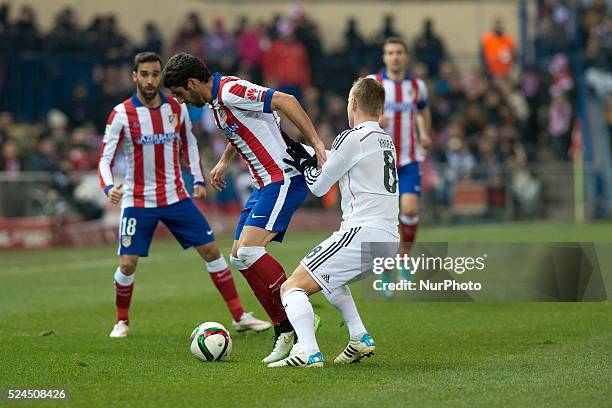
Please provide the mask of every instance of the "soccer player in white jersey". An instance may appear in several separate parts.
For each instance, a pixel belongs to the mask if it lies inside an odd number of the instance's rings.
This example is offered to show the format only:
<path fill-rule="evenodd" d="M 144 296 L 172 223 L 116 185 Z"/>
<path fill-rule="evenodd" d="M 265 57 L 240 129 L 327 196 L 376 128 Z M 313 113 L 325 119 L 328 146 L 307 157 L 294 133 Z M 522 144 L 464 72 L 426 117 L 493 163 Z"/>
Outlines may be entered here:
<path fill-rule="evenodd" d="M 362 243 L 387 243 L 371 245 L 367 255 L 373 258 L 395 256 L 399 247 L 398 216 L 399 210 L 396 153 L 392 138 L 379 126 L 378 119 L 384 104 L 384 88 L 373 79 L 361 78 L 354 84 L 349 94 L 347 111 L 350 129 L 339 134 L 334 141 L 326 162 L 319 171 L 315 166 L 316 162 L 301 144 L 291 144 L 288 150 L 292 157 L 291 164 L 304 173 L 310 190 L 317 196 L 323 196 L 338 180 L 341 193 L 342 221 L 340 228 L 303 258 L 291 277 L 282 285 L 281 296 L 287 315 L 297 333 L 298 341 L 287 358 L 268 365 L 268 367 L 323 367 L 324 360 L 317 343 L 313 326 L 314 313 L 308 297 L 319 291 L 340 311 L 349 331 L 349 343 L 345 349 L 334 361 L 340 364 L 354 362 L 372 355 L 375 350 L 374 341 L 365 329 L 347 284 L 362 279 L 372 273 L 372 268 L 367 262 L 362 266 Z"/>
<path fill-rule="evenodd" d="M 272 240 L 282 242 L 292 216 L 306 197 L 308 189 L 303 175 L 282 160 L 289 157 L 275 110 L 281 111 L 302 133 L 313 148 L 321 165 L 325 160 L 325 149 L 310 119 L 293 96 L 251 83 L 236 77 L 212 74 L 204 63 L 192 55 L 182 53 L 174 56 L 167 62 L 163 74 L 163 84 L 180 100 L 200 107 L 207 103 L 211 106 L 217 125 L 224 133 L 229 143 L 219 162 L 211 172 L 212 185 L 219 189 L 226 187 L 223 176 L 236 152 L 246 161 L 257 187 L 244 206 L 235 233 L 230 260 L 242 273 L 274 324 L 275 336 L 273 351 L 262 361 L 266 363 L 280 360 L 288 354 L 294 342 L 295 334 L 280 300 L 280 287 L 286 279 L 285 271 L 279 262 L 266 252 L 266 245 Z"/>
<path fill-rule="evenodd" d="M 385 87 L 385 105 L 384 112 L 378 120 L 381 125 L 393 139 L 396 149 L 399 180 L 400 208 L 400 226 L 402 237 L 403 249 L 407 254 L 416 238 L 419 220 L 419 199 L 421 192 L 421 177 L 419 167 L 425 156 L 425 150 L 430 144 L 431 113 L 427 105 L 427 90 L 423 80 L 410 75 L 408 71 L 409 59 L 407 46 L 404 41 L 395 37 L 386 39 L 383 48 L 383 60 L 385 68 L 379 72 L 368 76 L 375 79 Z M 408 272 L 401 270 L 402 277 L 409 280 L 410 276 Z M 389 297 L 390 292 L 382 292 Z"/>
<path fill-rule="evenodd" d="M 249 313 L 244 312 L 229 268 L 214 241 L 213 232 L 205 218 L 190 199 L 180 172 L 180 155 L 184 159 L 194 179 L 194 199 L 205 199 L 206 192 L 196 140 L 191 130 L 191 124 L 186 107 L 160 92 L 162 61 L 159 55 L 149 52 L 135 55 L 132 75 L 137 91 L 129 98 L 115 107 L 110 115 L 104 136 L 98 170 L 100 183 L 112 204 L 121 204 L 122 211 L 119 235 L 119 248 L 120 264 L 115 272 L 116 306 L 117 310 L 116 323 L 109 337 L 124 337 L 128 335 L 129 321 L 128 314 L 133 290 L 136 267 L 140 256 L 148 256 L 148 252 L 155 229 L 159 221 L 165 224 L 184 248 L 193 247 L 204 260 L 212 280 L 224 299 L 233 317 L 233 325 L 237 331 L 262 331 L 271 327 L 270 323 L 256 319 Z M 127 170 L 124 183 L 115 185 L 112 170 L 116 152 L 121 150 L 127 161 Z"/>

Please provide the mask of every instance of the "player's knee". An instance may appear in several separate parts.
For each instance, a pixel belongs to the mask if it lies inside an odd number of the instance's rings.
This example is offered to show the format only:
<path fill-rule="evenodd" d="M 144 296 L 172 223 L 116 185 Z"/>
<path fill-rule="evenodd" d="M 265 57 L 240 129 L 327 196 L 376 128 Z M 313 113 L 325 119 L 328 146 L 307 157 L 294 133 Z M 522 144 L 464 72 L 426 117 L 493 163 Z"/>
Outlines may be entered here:
<path fill-rule="evenodd" d="M 294 278 L 293 280 L 291 276 L 289 279 L 284 282 L 281 286 L 280 291 L 280 295 L 283 296 L 287 294 L 291 291 L 295 289 L 299 289 L 296 283 Z"/>
<path fill-rule="evenodd" d="M 237 258 L 248 267 L 252 265 L 260 258 L 266 253 L 265 247 L 260 246 L 258 247 L 244 246 L 240 246 L 237 251 Z"/>
<path fill-rule="evenodd" d="M 329 293 L 325 291 L 321 291 L 329 303 L 337 307 L 345 299 L 352 296 L 349 287 L 345 285 L 341 286 Z"/>
<path fill-rule="evenodd" d="M 120 264 L 120 270 L 123 275 L 129 276 L 135 273 L 137 265 L 137 258 L 131 259 L 133 258 L 129 258 L 127 259 L 121 259 Z"/>
<path fill-rule="evenodd" d="M 401 209 L 401 215 L 403 215 L 407 217 L 412 217 L 410 218 L 418 217 L 419 213 L 419 209 L 417 204 L 417 206 L 406 206 Z"/>
<path fill-rule="evenodd" d="M 286 281 L 282 283 L 280 290 L 280 292 L 281 296 L 285 294 L 291 287 L 290 277 L 289 280 Z"/>
<path fill-rule="evenodd" d="M 198 252 L 204 260 L 208 262 L 213 261 L 217 259 L 221 256 L 220 252 L 217 246 L 214 242 L 212 242 L 196 248 Z"/>

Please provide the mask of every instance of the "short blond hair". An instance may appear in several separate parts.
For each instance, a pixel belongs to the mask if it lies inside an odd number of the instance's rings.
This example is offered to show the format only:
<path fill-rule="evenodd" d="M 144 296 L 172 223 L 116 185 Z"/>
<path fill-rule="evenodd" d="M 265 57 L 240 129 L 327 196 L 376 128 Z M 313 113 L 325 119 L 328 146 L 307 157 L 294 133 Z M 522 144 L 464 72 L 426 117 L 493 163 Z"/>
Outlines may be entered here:
<path fill-rule="evenodd" d="M 377 116 L 382 112 L 385 101 L 385 89 L 379 82 L 371 78 L 360 78 L 355 81 L 350 91 L 349 95 L 355 99 L 361 111 L 372 116 Z"/>

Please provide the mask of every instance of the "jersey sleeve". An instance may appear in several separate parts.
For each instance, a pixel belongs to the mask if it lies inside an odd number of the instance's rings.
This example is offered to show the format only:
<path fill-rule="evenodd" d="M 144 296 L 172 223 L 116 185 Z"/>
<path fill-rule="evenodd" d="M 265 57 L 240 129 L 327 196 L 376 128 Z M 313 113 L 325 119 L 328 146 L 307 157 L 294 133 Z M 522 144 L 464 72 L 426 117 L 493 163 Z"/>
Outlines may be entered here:
<path fill-rule="evenodd" d="M 192 131 L 192 124 L 186 104 L 181 104 L 181 111 L 180 135 L 181 141 L 181 154 L 194 180 L 194 184 L 205 185 L 205 181 L 203 175 L 198 147 L 197 140 Z"/>
<path fill-rule="evenodd" d="M 417 109 L 422 110 L 426 108 L 427 106 L 427 102 L 428 94 L 427 89 L 425 83 L 422 79 L 417 79 L 418 94 Z"/>
<path fill-rule="evenodd" d="M 360 145 L 358 139 L 349 138 L 345 138 L 339 143 L 336 142 L 344 135 L 344 131 L 336 139 L 334 146 L 327 156 L 327 160 L 324 164 L 321 169 L 309 168 L 304 173 L 307 184 L 311 192 L 316 196 L 320 197 L 327 193 L 332 186 L 357 163 L 360 157 Z"/>
<path fill-rule="evenodd" d="M 224 105 L 250 111 L 272 113 L 271 105 L 272 97 L 275 91 L 274 89 L 265 87 L 244 80 L 240 80 L 225 84 L 221 90 L 221 101 Z"/>
<path fill-rule="evenodd" d="M 107 195 L 114 183 L 113 178 L 112 169 L 117 150 L 121 144 L 124 134 L 124 127 L 121 119 L 121 115 L 114 108 L 108 119 L 104 134 L 102 146 L 100 150 L 100 153 L 98 165 L 98 174 L 100 186 Z"/>

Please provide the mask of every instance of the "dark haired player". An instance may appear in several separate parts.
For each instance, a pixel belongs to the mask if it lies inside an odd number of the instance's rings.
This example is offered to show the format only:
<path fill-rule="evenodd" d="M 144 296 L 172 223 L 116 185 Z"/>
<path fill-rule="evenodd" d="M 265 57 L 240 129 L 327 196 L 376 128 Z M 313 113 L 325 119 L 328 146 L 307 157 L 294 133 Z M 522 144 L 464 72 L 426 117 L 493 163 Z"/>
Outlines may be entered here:
<path fill-rule="evenodd" d="M 236 77 L 211 74 L 207 66 L 194 56 L 184 53 L 173 56 L 167 63 L 163 73 L 163 85 L 170 90 L 177 99 L 199 107 L 210 104 L 217 125 L 224 133 L 229 143 L 219 162 L 211 172 L 212 185 L 219 190 L 225 187 L 223 176 L 236 152 L 247 162 L 250 172 L 258 187 L 252 194 L 243 209 L 236 229 L 231 256 L 232 264 L 241 271 L 275 326 L 275 343 L 272 351 L 263 361 L 268 363 L 280 360 L 288 354 L 294 342 L 294 332 L 280 301 L 279 289 L 286 278 L 285 271 L 279 262 L 266 252 L 266 246 L 271 240 L 282 242 L 292 216 L 305 199 L 308 189 L 303 175 L 282 160 L 289 158 L 279 124 L 280 120 L 274 111 L 279 110 L 298 128 L 315 151 L 320 164 L 325 162 L 324 146 L 307 115 L 293 96 L 254 84 Z"/>
<path fill-rule="evenodd" d="M 109 117 L 104 136 L 98 168 L 100 183 L 112 204 L 121 204 L 122 208 L 119 237 L 120 266 L 115 270 L 116 306 L 117 310 L 116 323 L 109 337 L 125 337 L 128 333 L 129 323 L 128 312 L 133 290 L 135 273 L 139 258 L 147 255 L 155 229 L 159 221 L 164 223 L 184 248 L 194 247 L 204 260 L 209 273 L 215 285 L 223 297 L 232 315 L 234 328 L 238 331 L 262 331 L 271 327 L 270 323 L 256 319 L 249 313 L 244 312 L 229 268 L 214 241 L 213 231 L 204 217 L 191 200 L 180 172 L 180 155 L 184 160 L 194 178 L 194 198 L 201 199 L 207 197 L 196 140 L 191 130 L 191 124 L 186 107 L 160 92 L 162 61 L 159 55 L 147 51 L 135 56 L 132 76 L 137 90 L 132 96 L 115 107 Z M 119 149 L 128 161 L 124 184 L 114 185 L 112 169 L 115 156 Z"/>

